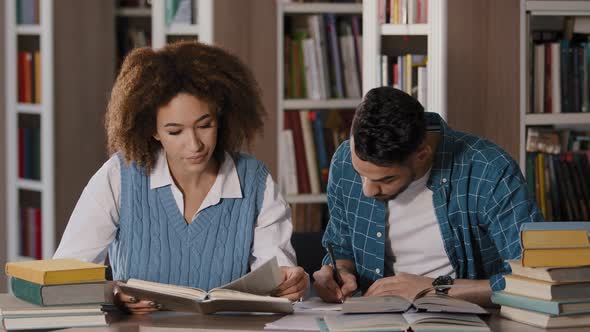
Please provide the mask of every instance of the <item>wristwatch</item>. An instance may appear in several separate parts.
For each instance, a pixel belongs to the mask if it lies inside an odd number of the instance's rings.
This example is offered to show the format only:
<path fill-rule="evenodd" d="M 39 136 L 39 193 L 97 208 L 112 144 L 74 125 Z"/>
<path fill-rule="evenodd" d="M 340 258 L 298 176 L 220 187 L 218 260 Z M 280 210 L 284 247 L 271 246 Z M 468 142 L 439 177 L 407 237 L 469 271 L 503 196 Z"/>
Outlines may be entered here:
<path fill-rule="evenodd" d="M 448 294 L 448 292 L 450 288 L 448 287 L 436 287 L 439 286 L 448 286 L 453 285 L 454 281 L 454 279 L 449 275 L 444 275 L 437 277 L 432 283 L 432 285 L 435 289 L 436 294 Z"/>

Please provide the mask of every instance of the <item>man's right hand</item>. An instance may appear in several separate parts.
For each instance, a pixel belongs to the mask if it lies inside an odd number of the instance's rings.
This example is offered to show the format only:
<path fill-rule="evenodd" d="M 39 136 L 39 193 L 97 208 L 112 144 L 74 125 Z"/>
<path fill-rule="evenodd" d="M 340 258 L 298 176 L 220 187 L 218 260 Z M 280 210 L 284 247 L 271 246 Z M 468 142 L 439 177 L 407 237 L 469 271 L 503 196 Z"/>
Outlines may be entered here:
<path fill-rule="evenodd" d="M 333 271 L 332 267 L 328 265 L 324 265 L 321 269 L 313 274 L 314 280 L 314 287 L 317 294 L 326 302 L 333 302 L 335 303 L 344 301 L 348 297 L 357 289 L 357 284 L 355 275 L 343 269 L 339 269 L 339 271 L 343 281 L 343 285 L 341 289 L 333 278 Z"/>

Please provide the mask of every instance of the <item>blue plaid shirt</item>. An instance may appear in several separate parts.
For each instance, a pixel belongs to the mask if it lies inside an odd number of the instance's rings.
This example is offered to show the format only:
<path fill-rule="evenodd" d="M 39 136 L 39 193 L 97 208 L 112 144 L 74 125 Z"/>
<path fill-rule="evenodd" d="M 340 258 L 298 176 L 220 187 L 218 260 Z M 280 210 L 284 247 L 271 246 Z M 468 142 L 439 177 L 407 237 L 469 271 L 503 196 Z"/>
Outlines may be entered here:
<path fill-rule="evenodd" d="M 443 239 L 444 247 L 457 278 L 466 279 L 489 279 L 492 290 L 502 290 L 505 286 L 503 275 L 512 272 L 505 260 L 519 258 L 521 254 L 519 231 L 521 223 L 543 221 L 543 217 L 527 189 L 527 185 L 517 164 L 507 153 L 493 143 L 475 136 L 452 130 L 436 113 L 426 113 L 428 127 L 436 126 L 440 128 L 441 139 L 436 152 L 427 186 L 433 193 L 433 203 Z M 387 221 L 387 203 L 363 195 L 360 175 L 352 167 L 349 141 L 345 141 L 338 149 L 331 162 L 327 191 L 330 220 L 323 238 L 323 246 L 329 241 L 333 245 L 336 258 L 355 262 L 360 288 L 364 291 L 376 280 L 384 277 L 385 238 L 375 236 L 379 232 L 384 234 Z M 329 264 L 329 259 L 325 256 L 323 264 Z"/>

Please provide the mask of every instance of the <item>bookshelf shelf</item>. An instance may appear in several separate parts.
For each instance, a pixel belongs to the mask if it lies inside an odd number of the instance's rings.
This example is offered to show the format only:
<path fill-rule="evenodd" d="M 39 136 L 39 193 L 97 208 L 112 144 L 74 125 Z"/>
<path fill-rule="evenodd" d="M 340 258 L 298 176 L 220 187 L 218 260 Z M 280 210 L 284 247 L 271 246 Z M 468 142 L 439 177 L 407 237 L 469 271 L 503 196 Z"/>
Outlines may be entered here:
<path fill-rule="evenodd" d="M 16 33 L 19 35 L 40 35 L 43 28 L 39 25 L 17 25 L 16 28 Z"/>
<path fill-rule="evenodd" d="M 590 15 L 590 2 L 586 1 L 526 1 L 525 6 L 525 10 L 530 12 L 533 15 L 537 15 L 541 16 L 545 15 L 550 16 L 579 16 Z"/>
<path fill-rule="evenodd" d="M 430 32 L 430 26 L 427 24 L 381 24 L 381 35 L 384 36 L 399 36 L 399 35 L 403 36 L 405 35 L 410 36 L 412 35 L 419 36 L 421 35 L 428 36 Z"/>
<path fill-rule="evenodd" d="M 191 35 L 199 35 L 199 26 L 197 25 L 190 25 L 188 24 L 184 25 L 178 24 L 174 24 L 169 27 L 165 30 L 166 35 L 176 36 Z"/>
<path fill-rule="evenodd" d="M 329 3 L 290 3 L 283 5 L 283 12 L 286 14 L 320 14 L 324 13 L 345 14 L 362 14 L 362 4 Z"/>
<path fill-rule="evenodd" d="M 525 125 L 569 125 L 590 124 L 590 113 L 561 113 L 559 114 L 526 114 L 525 121 Z"/>
<path fill-rule="evenodd" d="M 150 8 L 118 8 L 116 11 L 116 15 L 122 17 L 150 17 L 152 12 Z"/>
<path fill-rule="evenodd" d="M 287 195 L 285 200 L 289 203 L 294 204 L 307 204 L 322 203 L 326 203 L 327 201 L 327 195 L 325 194 L 303 194 L 299 195 Z"/>
<path fill-rule="evenodd" d="M 323 100 L 301 99 L 285 99 L 283 102 L 283 108 L 286 110 L 316 109 L 340 109 L 345 108 L 354 109 L 361 103 L 362 99 L 333 99 Z"/>
<path fill-rule="evenodd" d="M 20 189 L 42 192 L 44 188 L 43 182 L 35 180 L 20 179 L 18 180 L 17 181 L 17 187 Z"/>
<path fill-rule="evenodd" d="M 41 114 L 43 113 L 43 109 L 42 105 L 36 104 L 32 104 L 18 103 L 17 105 L 17 109 L 19 113 L 28 114 Z"/>

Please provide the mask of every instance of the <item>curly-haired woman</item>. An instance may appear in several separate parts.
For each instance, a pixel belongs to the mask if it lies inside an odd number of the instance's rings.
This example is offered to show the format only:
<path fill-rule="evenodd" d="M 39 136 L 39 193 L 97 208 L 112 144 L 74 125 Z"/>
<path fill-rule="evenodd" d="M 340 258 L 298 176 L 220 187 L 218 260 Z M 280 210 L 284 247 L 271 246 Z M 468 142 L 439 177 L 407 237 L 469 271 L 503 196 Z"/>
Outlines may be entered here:
<path fill-rule="evenodd" d="M 109 151 L 114 154 L 93 176 L 84 190 L 72 214 L 54 258 L 71 257 L 99 263 L 104 262 L 108 253 L 115 281 L 135 278 L 165 283 L 210 289 L 237 279 L 275 255 L 280 263 L 284 280 L 274 293 L 292 300 L 299 299 L 307 289 L 310 277 L 299 267 L 295 267 L 295 254 L 290 242 L 292 229 L 289 209 L 263 163 L 250 156 L 238 152 L 244 143 L 251 144 L 258 131 L 262 128 L 265 112 L 261 102 L 258 85 L 247 67 L 236 57 L 219 48 L 193 42 L 179 42 L 157 50 L 146 48 L 136 49 L 126 58 L 114 86 L 106 115 L 106 127 Z M 144 313 L 157 310 L 157 304 L 133 298 L 118 291 L 115 301 L 131 312 Z"/>

